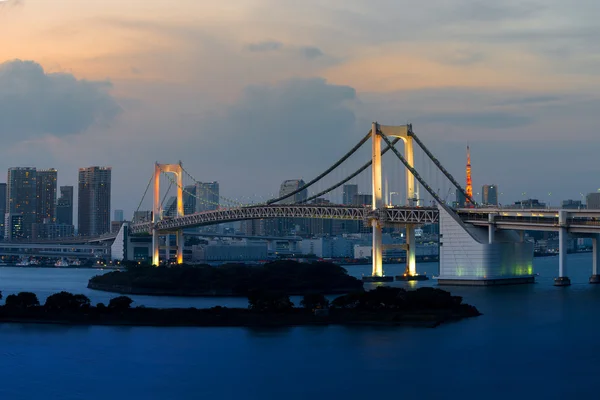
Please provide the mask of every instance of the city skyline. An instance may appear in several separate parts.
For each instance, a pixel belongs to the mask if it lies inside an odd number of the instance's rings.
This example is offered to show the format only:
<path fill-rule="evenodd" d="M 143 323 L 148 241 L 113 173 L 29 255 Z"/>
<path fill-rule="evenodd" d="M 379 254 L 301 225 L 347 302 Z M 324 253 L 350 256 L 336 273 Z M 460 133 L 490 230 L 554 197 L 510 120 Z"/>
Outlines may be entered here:
<path fill-rule="evenodd" d="M 597 91 L 594 45 L 585 32 L 595 27 L 593 3 L 584 2 L 574 9 L 554 0 L 539 6 L 512 1 L 491 5 L 477 1 L 434 2 L 435 8 L 402 1 L 383 1 L 372 7 L 356 0 L 330 2 L 328 6 L 312 2 L 291 5 L 271 0 L 242 1 L 233 11 L 228 5 L 184 0 L 176 8 L 162 0 L 148 3 L 142 18 L 136 5 L 92 0 L 77 9 L 64 0 L 49 2 L 31 0 L 0 9 L 0 23 L 4 37 L 11 37 L 0 49 L 0 131 L 6 144 L 0 152 L 6 167 L 24 165 L 52 166 L 65 173 L 60 184 L 77 186 L 77 169 L 83 165 L 110 165 L 115 169 L 114 203 L 129 215 L 136 207 L 155 163 L 182 160 L 199 181 L 220 181 L 222 196 L 236 198 L 277 193 L 280 181 L 314 177 L 329 165 L 324 160 L 334 159 L 367 132 L 373 119 L 388 124 L 412 122 L 417 133 L 462 184 L 465 143 L 472 148 L 473 186 L 494 182 L 502 188 L 504 204 L 523 197 L 562 199 L 577 198 L 600 187 L 593 166 L 600 142 L 595 136 Z M 74 104 L 57 101 L 61 92 L 73 93 Z M 37 85 L 11 86 L 15 77 Z M 154 44 L 136 48 L 139 39 L 150 38 Z M 6 94 L 15 92 L 22 101 L 14 103 Z M 262 177 L 248 182 L 246 173 Z M 49 88 L 42 97 L 38 85 Z M 568 164 L 556 161 L 570 155 Z M 296 157 L 289 157 L 289 148 L 294 148 Z M 412 16 L 402 11 L 410 6 Z M 375 32 L 371 26 L 386 26 Z"/>

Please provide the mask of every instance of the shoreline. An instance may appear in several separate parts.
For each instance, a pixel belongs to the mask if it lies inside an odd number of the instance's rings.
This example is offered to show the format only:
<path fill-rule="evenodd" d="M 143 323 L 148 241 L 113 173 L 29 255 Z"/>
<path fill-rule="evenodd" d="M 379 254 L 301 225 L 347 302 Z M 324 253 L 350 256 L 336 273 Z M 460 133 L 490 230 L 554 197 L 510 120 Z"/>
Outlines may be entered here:
<path fill-rule="evenodd" d="M 92 282 L 88 282 L 87 288 L 92 290 L 127 295 L 161 296 L 172 297 L 204 297 L 208 298 L 215 297 L 233 297 L 246 298 L 248 293 L 236 293 L 232 291 L 225 290 L 219 291 L 200 291 L 196 292 L 192 291 L 140 288 L 136 288 L 129 286 L 103 284 Z M 337 295 L 350 293 L 356 291 L 356 288 L 335 288 L 327 291 L 326 295 Z M 285 293 L 290 296 L 302 296 L 308 292 L 305 290 L 295 292 L 293 291 Z"/>
<path fill-rule="evenodd" d="M 334 310 L 328 316 L 316 316 L 313 312 L 302 309 L 294 309 L 284 313 L 259 313 L 244 309 L 228 309 L 224 308 L 217 311 L 213 309 L 166 309 L 156 312 L 156 309 L 131 309 L 122 311 L 117 314 L 102 314 L 38 315 L 23 316 L 9 315 L 0 315 L 0 324 L 28 324 L 74 326 L 84 327 L 89 326 L 153 327 L 190 327 L 205 328 L 214 327 L 265 328 L 287 328 L 309 326 L 383 327 L 401 327 L 434 328 L 446 323 L 455 322 L 480 315 L 480 313 L 467 313 L 459 314 L 455 312 L 435 314 L 431 312 L 425 313 L 404 314 L 395 312 L 377 312 L 365 314 Z M 164 317 L 169 312 L 173 312 L 183 318 Z"/>

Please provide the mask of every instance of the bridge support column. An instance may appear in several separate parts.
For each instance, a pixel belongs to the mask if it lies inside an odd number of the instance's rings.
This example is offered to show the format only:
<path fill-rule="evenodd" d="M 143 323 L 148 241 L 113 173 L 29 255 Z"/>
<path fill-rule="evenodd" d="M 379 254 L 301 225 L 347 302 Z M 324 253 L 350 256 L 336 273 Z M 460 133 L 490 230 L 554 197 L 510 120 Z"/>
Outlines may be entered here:
<path fill-rule="evenodd" d="M 494 215 L 490 213 L 488 216 L 489 225 L 488 230 L 488 243 L 491 244 L 494 242 L 495 234 L 495 230 Z"/>
<path fill-rule="evenodd" d="M 378 221 L 373 221 L 372 224 L 372 277 L 383 277 L 382 256 L 382 229 Z"/>
<path fill-rule="evenodd" d="M 406 253 L 406 267 L 405 274 L 408 276 L 416 276 L 416 244 L 415 229 L 415 225 L 406 225 L 406 242 L 407 246 Z"/>
<path fill-rule="evenodd" d="M 592 275 L 589 280 L 589 283 L 596 284 L 600 283 L 600 275 L 598 275 L 598 262 L 600 259 L 600 235 L 596 234 L 592 239 L 592 243 L 593 249 L 592 248 L 593 258 L 592 271 Z"/>
<path fill-rule="evenodd" d="M 181 230 L 178 230 L 176 236 L 177 252 L 176 254 L 177 264 L 182 264 L 183 262 L 183 251 L 184 243 L 183 230 L 179 229 Z"/>
<path fill-rule="evenodd" d="M 154 227 L 152 230 L 152 265 L 157 266 L 159 266 L 160 261 L 159 256 L 159 237 L 158 232 Z"/>
<path fill-rule="evenodd" d="M 567 227 L 567 212 L 561 209 L 559 212 L 559 276 L 554 279 L 554 286 L 568 286 L 571 284 L 570 279 L 566 276 L 567 272 L 567 240 L 568 236 Z"/>

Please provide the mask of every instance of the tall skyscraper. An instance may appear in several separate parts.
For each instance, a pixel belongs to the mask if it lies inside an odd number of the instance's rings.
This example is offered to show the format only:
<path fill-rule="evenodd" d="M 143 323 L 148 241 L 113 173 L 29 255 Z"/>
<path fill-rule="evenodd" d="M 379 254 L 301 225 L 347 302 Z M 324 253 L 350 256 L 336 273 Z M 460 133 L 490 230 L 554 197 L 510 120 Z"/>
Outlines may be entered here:
<path fill-rule="evenodd" d="M 7 199 L 7 184 L 5 183 L 0 183 L 0 238 L 4 238 L 4 233 L 5 215 L 7 211 L 6 203 Z"/>
<path fill-rule="evenodd" d="M 53 223 L 56 221 L 56 214 L 55 214 L 57 199 L 57 169 L 49 169 L 47 170 L 37 170 L 36 191 L 36 223 L 42 223 L 46 222 Z"/>
<path fill-rule="evenodd" d="M 591 192 L 593 193 L 588 193 L 586 196 L 586 204 L 588 209 L 600 209 L 600 192 Z"/>
<path fill-rule="evenodd" d="M 283 196 L 293 192 L 306 184 L 302 179 L 296 180 L 286 180 L 281 184 L 280 188 L 279 197 Z M 293 195 L 281 201 L 280 204 L 293 204 L 307 199 L 307 188 Z"/>
<path fill-rule="evenodd" d="M 469 198 L 472 198 L 473 194 L 472 189 L 471 166 L 470 151 L 468 144 L 467 147 L 467 154 L 466 175 L 466 193 Z M 471 203 L 470 202 L 467 198 L 467 203 Z"/>
<path fill-rule="evenodd" d="M 457 190 L 456 193 L 456 198 L 455 207 L 465 207 L 466 203 L 466 199 L 465 195 L 462 192 Z"/>
<path fill-rule="evenodd" d="M 116 209 L 118 210 L 114 210 L 114 218 L 113 220 L 117 222 L 121 222 L 124 221 L 124 211 L 122 210 Z"/>
<path fill-rule="evenodd" d="M 190 186 L 185 186 L 183 194 L 183 201 L 184 215 L 192 214 L 196 212 L 197 204 L 197 198 L 196 200 L 197 192 L 197 185 L 188 185 Z"/>
<path fill-rule="evenodd" d="M 56 222 L 59 224 L 73 225 L 73 212 L 74 186 L 60 186 L 60 196 L 57 201 L 56 212 Z"/>
<path fill-rule="evenodd" d="M 89 236 L 99 235 L 110 232 L 111 182 L 111 167 L 102 167 L 94 166 L 79 169 L 78 190 L 78 235 Z"/>
<path fill-rule="evenodd" d="M 14 168 L 9 168 L 7 182 L 7 199 L 8 213 L 14 215 L 22 215 L 21 223 L 22 225 L 22 236 L 26 238 L 31 237 L 32 229 L 32 224 L 37 221 L 36 216 L 37 204 L 36 200 L 37 196 L 36 189 L 37 172 L 35 167 L 18 167 Z M 12 228 L 6 227 L 10 230 Z"/>
<path fill-rule="evenodd" d="M 219 194 L 219 183 L 215 181 L 216 182 L 197 182 L 196 185 L 196 212 L 200 212 L 204 211 L 215 210 L 219 208 L 220 199 Z"/>
<path fill-rule="evenodd" d="M 358 185 L 354 184 L 350 184 L 346 185 L 343 185 L 343 204 L 346 205 L 351 205 L 353 204 L 354 196 L 359 193 L 358 192 Z"/>
<path fill-rule="evenodd" d="M 483 185 L 482 190 L 482 204 L 485 205 L 497 206 L 498 204 L 498 187 L 495 185 Z"/>

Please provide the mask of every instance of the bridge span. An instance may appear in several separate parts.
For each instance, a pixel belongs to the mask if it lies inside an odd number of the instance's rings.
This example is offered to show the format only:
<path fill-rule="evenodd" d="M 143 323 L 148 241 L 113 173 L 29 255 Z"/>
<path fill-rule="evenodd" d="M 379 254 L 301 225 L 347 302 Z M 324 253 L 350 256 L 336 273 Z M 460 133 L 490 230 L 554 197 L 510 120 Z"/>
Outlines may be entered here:
<path fill-rule="evenodd" d="M 499 284 L 533 282 L 533 244 L 524 241 L 518 230 L 555 230 L 559 232 L 561 250 L 559 276 L 556 280 L 557 286 L 570 284 L 566 274 L 566 238 L 568 234 L 593 236 L 595 258 L 591 282 L 600 282 L 597 272 L 599 222 L 595 213 L 560 210 L 512 210 L 479 208 L 476 202 L 431 153 L 412 129 L 412 125 L 390 126 L 373 122 L 370 130 L 354 147 L 318 176 L 294 190 L 282 191 L 279 196 L 259 205 L 243 205 L 234 200 L 215 195 L 230 205 L 225 207 L 219 201 L 205 204 L 207 211 L 185 215 L 183 198 L 184 193 L 200 202 L 206 200 L 188 191 L 183 183 L 184 174 L 193 179 L 196 188 L 204 184 L 194 179 L 181 164 L 154 164 L 154 171 L 140 204 L 153 183 L 153 196 L 152 221 L 134 222 L 129 226 L 132 234 L 148 233 L 152 235 L 152 264 L 159 265 L 160 235 L 176 234 L 176 258 L 178 263 L 183 262 L 183 231 L 187 228 L 244 220 L 275 218 L 308 218 L 358 220 L 372 228 L 372 275 L 367 279 L 373 281 L 387 281 L 395 279 L 384 275 L 382 263 L 382 227 L 404 224 L 406 235 L 407 264 L 404 274 L 395 278 L 403 280 L 424 279 L 416 273 L 415 228 L 419 225 L 438 222 L 440 226 L 440 273 L 437 283 L 464 284 Z M 368 207 L 342 206 L 308 202 L 321 198 L 352 179 L 368 168 L 371 173 L 371 203 Z M 426 156 L 426 161 L 434 164 L 436 173 L 441 173 L 473 208 L 456 210 L 448 205 L 437 190 L 430 186 L 415 168 L 414 157 L 414 146 L 419 147 Z M 403 166 L 405 174 L 404 184 L 405 201 L 403 206 L 390 206 L 383 189 L 382 158 L 389 150 Z M 371 144 L 371 159 L 357 170 L 326 189 L 307 197 L 307 190 L 338 167 L 369 140 Z M 170 206 L 168 215 L 164 212 L 160 189 L 160 176 L 166 177 L 177 190 L 176 202 Z M 423 207 L 420 191 L 426 191 L 438 207 Z M 405 151 L 401 154 L 395 146 L 400 141 Z"/>
<path fill-rule="evenodd" d="M 214 210 L 172 218 L 166 218 L 161 220 L 154 225 L 159 232 L 166 233 L 182 229 L 244 220 L 272 218 L 307 218 L 357 220 L 368 222 L 370 218 L 377 218 L 387 224 L 425 224 L 438 222 L 438 209 L 433 207 L 387 207 L 377 210 L 365 207 L 338 205 L 323 205 L 307 204 L 305 205 L 273 205 L 253 206 Z M 151 233 L 153 226 L 152 222 L 131 225 L 131 233 Z"/>

